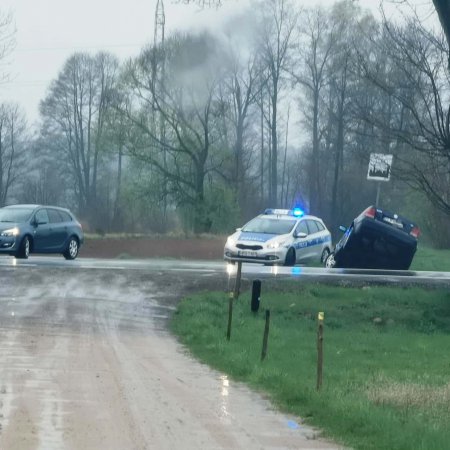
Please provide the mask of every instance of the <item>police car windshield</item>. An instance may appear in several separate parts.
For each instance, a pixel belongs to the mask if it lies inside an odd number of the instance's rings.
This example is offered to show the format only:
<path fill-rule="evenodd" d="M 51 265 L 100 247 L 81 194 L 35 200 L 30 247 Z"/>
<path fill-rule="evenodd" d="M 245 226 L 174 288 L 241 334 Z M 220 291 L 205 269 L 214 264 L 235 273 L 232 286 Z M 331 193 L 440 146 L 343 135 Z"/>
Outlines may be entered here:
<path fill-rule="evenodd" d="M 285 220 L 265 218 L 255 218 L 243 227 L 242 230 L 244 232 L 249 232 L 269 234 L 280 235 L 290 233 L 296 224 L 296 220 Z"/>

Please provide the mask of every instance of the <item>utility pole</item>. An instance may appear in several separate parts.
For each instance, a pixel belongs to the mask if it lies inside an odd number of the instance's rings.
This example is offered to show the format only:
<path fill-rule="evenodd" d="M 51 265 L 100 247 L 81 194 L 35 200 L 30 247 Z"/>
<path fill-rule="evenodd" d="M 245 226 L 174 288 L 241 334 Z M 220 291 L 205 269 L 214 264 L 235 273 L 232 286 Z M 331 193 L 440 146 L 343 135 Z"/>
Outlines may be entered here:
<path fill-rule="evenodd" d="M 153 71 L 153 81 L 156 94 L 156 89 L 160 89 L 161 101 L 160 103 L 162 108 L 164 107 L 165 59 L 165 51 L 164 47 L 165 33 L 165 19 L 164 4 L 163 0 L 158 0 L 156 5 L 154 27 L 154 38 L 155 60 Z M 163 166 L 165 172 L 167 169 L 167 157 L 166 148 L 164 147 L 165 141 L 165 124 L 163 116 L 161 112 L 156 117 L 157 126 L 159 127 L 159 138 L 162 148 Z M 167 216 L 167 197 L 168 193 L 167 188 L 167 181 L 166 173 L 163 173 L 163 194 L 163 214 L 164 224 L 166 224 Z M 160 55 L 160 63 L 159 65 L 156 56 L 156 55 Z"/>
<path fill-rule="evenodd" d="M 157 46 L 164 44 L 165 30 L 165 18 L 164 5 L 163 0 L 158 0 L 155 12 L 154 35 L 154 45 Z"/>

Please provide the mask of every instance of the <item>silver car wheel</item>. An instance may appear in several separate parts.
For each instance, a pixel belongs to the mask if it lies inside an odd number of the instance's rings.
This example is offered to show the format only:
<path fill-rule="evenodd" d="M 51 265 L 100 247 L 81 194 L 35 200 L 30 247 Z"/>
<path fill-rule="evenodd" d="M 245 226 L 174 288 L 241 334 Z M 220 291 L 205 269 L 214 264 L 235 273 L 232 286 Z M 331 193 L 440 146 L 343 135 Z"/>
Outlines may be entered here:
<path fill-rule="evenodd" d="M 327 258 L 325 262 L 325 267 L 328 268 L 334 268 L 336 263 L 334 258 L 334 254 L 332 252 Z"/>
<path fill-rule="evenodd" d="M 78 242 L 76 238 L 72 237 L 69 242 L 68 246 L 66 250 L 63 254 L 66 259 L 71 260 L 75 259 L 76 258 L 78 254 L 79 248 Z"/>
<path fill-rule="evenodd" d="M 29 257 L 30 251 L 30 242 L 28 238 L 26 236 L 24 244 L 24 257 L 27 258 Z"/>
<path fill-rule="evenodd" d="M 17 258 L 26 259 L 29 257 L 31 246 L 30 242 L 30 238 L 27 236 L 25 236 L 22 241 L 21 241 L 18 249 L 14 256 Z"/>
<path fill-rule="evenodd" d="M 73 239 L 70 241 L 69 248 L 69 252 L 71 257 L 74 258 L 77 256 L 78 250 L 78 245 L 75 239 Z"/>

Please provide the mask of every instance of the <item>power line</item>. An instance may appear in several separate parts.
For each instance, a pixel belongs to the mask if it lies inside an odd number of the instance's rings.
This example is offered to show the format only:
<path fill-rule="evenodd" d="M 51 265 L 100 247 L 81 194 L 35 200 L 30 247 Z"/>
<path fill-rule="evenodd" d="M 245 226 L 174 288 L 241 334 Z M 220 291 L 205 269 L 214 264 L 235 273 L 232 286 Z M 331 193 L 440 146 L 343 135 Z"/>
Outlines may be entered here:
<path fill-rule="evenodd" d="M 16 47 L 15 52 L 19 53 L 34 52 L 57 51 L 66 51 L 71 50 L 69 51 L 90 50 L 96 50 L 112 48 L 132 48 L 141 49 L 144 44 L 127 44 L 105 45 L 81 46 L 54 47 L 17 48 Z"/>
<path fill-rule="evenodd" d="M 0 89 L 7 87 L 7 88 L 16 87 L 39 87 L 44 86 L 50 83 L 51 83 L 52 80 L 29 80 L 25 81 L 4 81 L 0 83 Z"/>

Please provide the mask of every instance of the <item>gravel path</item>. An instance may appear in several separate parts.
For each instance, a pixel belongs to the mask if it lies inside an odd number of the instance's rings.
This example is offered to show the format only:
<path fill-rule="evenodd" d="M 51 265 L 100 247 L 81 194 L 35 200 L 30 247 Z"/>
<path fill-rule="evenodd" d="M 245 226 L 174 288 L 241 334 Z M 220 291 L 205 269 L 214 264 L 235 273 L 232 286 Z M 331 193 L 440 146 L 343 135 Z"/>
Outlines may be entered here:
<path fill-rule="evenodd" d="M 82 450 L 181 449 L 328 449 L 337 447 L 320 439 L 315 431 L 303 425 L 299 419 L 278 413 L 260 396 L 192 359 L 185 350 L 167 331 L 167 321 L 181 292 L 197 289 L 202 282 L 191 274 L 169 279 L 161 274 L 146 274 L 142 272 L 28 268 L 4 268 L 0 273 L 0 437 L 0 449 L 15 450 L 49 450 L 78 449 Z"/>

